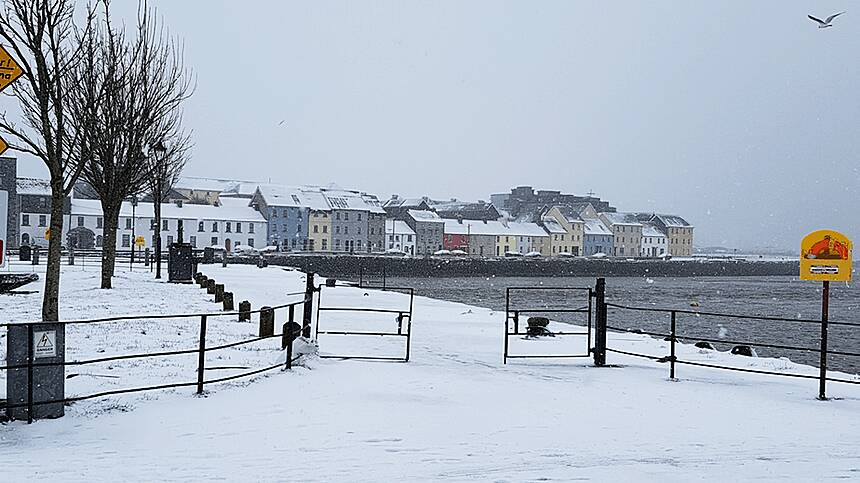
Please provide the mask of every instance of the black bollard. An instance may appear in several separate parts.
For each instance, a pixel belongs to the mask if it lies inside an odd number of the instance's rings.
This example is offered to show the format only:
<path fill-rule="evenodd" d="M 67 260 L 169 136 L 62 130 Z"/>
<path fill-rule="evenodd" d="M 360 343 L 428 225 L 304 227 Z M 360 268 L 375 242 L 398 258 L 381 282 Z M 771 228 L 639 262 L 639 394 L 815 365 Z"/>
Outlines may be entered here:
<path fill-rule="evenodd" d="M 239 303 L 239 321 L 251 321 L 251 316 L 250 312 L 251 310 L 251 305 L 249 301 L 243 301 Z"/>
<path fill-rule="evenodd" d="M 262 307 L 260 312 L 259 319 L 259 337 L 268 337 L 274 335 L 274 310 L 269 307 Z"/>
<path fill-rule="evenodd" d="M 224 285 L 222 284 L 216 284 L 215 287 L 214 300 L 217 304 L 223 302 L 225 290 L 224 292 Z"/>
<path fill-rule="evenodd" d="M 215 293 L 216 281 L 213 279 L 208 279 L 206 283 L 207 293 L 207 294 L 214 295 Z"/>
<path fill-rule="evenodd" d="M 232 292 L 223 292 L 223 310 L 229 312 L 234 310 L 234 298 Z"/>

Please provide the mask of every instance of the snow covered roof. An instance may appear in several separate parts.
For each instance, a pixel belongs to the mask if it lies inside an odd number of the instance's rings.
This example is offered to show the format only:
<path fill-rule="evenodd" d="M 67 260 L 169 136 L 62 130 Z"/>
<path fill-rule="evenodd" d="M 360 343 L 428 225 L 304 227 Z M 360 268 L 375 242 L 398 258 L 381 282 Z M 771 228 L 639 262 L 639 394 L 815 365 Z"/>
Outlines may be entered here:
<path fill-rule="evenodd" d="M 321 191 L 329 205 L 331 209 L 342 210 L 367 211 L 374 213 L 385 213 L 384 209 L 376 196 L 361 192 L 336 188 L 322 188 Z"/>
<path fill-rule="evenodd" d="M 181 208 L 174 203 L 162 203 L 162 218 L 171 219 L 216 220 L 257 222 L 266 223 L 263 215 L 247 205 L 249 200 L 240 198 L 227 198 L 220 200 L 220 206 L 204 204 L 197 204 L 183 203 Z M 100 200 L 71 199 L 71 216 L 102 216 Z M 139 202 L 136 208 L 133 208 L 130 202 L 123 202 L 119 216 L 125 217 L 154 218 L 154 212 L 153 203 L 145 202 Z"/>
<path fill-rule="evenodd" d="M 575 223 L 583 221 L 578 211 L 573 207 L 568 205 L 557 205 L 555 208 L 562 214 L 569 223 Z"/>
<path fill-rule="evenodd" d="M 22 195 L 36 195 L 51 196 L 51 189 L 49 180 L 45 179 L 31 178 L 16 178 L 17 194 Z"/>
<path fill-rule="evenodd" d="M 219 192 L 220 193 L 238 195 L 253 195 L 256 188 L 260 183 L 255 181 L 225 179 L 201 177 L 182 176 L 177 182 L 174 187 L 178 189 Z"/>
<path fill-rule="evenodd" d="M 693 227 L 686 220 L 681 217 L 676 215 L 656 214 L 655 217 L 660 219 L 664 225 L 668 227 L 673 227 L 686 228 Z"/>
<path fill-rule="evenodd" d="M 503 223 L 498 221 L 466 220 L 459 221 L 459 220 L 446 219 L 444 222 L 444 234 L 471 235 L 503 235 L 507 233 L 507 229 Z"/>
<path fill-rule="evenodd" d="M 550 217 L 544 217 L 542 221 L 545 228 L 549 233 L 554 234 L 563 234 L 567 232 L 554 218 Z"/>
<path fill-rule="evenodd" d="M 641 226 L 643 225 L 638 219 L 636 213 L 616 212 L 604 212 L 599 214 L 603 216 L 610 225 L 618 225 Z"/>
<path fill-rule="evenodd" d="M 287 207 L 308 208 L 314 210 L 329 210 L 330 206 L 325 198 L 319 190 L 294 186 L 271 184 L 262 184 L 257 187 L 257 191 L 262 195 L 267 205 L 281 207 Z"/>
<path fill-rule="evenodd" d="M 584 233 L 587 235 L 612 235 L 612 231 L 607 228 L 604 223 L 597 219 L 584 219 Z"/>
<path fill-rule="evenodd" d="M 425 210 L 408 210 L 408 215 L 417 221 L 428 222 L 437 222 L 441 223 L 443 221 L 439 215 L 434 212 Z"/>
<path fill-rule="evenodd" d="M 386 234 L 391 235 L 415 235 L 415 233 L 412 229 L 406 222 L 399 220 L 392 220 L 390 219 L 385 221 Z"/>
<path fill-rule="evenodd" d="M 510 222 L 508 225 L 509 234 L 517 236 L 529 236 L 533 237 L 540 236 L 548 236 L 546 230 L 535 223 L 526 223 Z"/>
<path fill-rule="evenodd" d="M 643 226 L 642 237 L 665 237 L 666 235 L 655 226 L 652 224 L 646 224 Z"/>
<path fill-rule="evenodd" d="M 392 197 L 384 202 L 382 205 L 385 208 L 412 207 L 421 207 L 423 203 L 427 204 L 427 200 L 423 198 L 408 198 Z"/>

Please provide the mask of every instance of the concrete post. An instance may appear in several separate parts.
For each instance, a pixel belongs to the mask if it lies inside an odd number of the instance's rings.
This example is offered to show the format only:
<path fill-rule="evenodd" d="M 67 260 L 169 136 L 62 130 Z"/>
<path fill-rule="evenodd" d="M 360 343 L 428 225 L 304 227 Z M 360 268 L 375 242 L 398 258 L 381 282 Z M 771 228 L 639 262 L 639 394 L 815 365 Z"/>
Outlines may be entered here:
<path fill-rule="evenodd" d="M 269 307 L 262 307 L 259 316 L 259 337 L 268 337 L 274 335 L 274 310 Z"/>
<path fill-rule="evenodd" d="M 215 294 L 215 290 L 216 282 L 214 279 L 209 279 L 208 278 L 206 287 L 207 289 L 207 294 L 213 295 Z"/>
<path fill-rule="evenodd" d="M 222 284 L 216 284 L 215 287 L 214 302 L 219 303 L 223 302 L 224 296 L 224 285 Z"/>
<path fill-rule="evenodd" d="M 234 298 L 232 292 L 223 292 L 223 310 L 229 312 L 234 310 Z"/>
<path fill-rule="evenodd" d="M 251 316 L 250 312 L 251 310 L 251 305 L 249 301 L 243 301 L 239 303 L 239 321 L 251 321 Z"/>

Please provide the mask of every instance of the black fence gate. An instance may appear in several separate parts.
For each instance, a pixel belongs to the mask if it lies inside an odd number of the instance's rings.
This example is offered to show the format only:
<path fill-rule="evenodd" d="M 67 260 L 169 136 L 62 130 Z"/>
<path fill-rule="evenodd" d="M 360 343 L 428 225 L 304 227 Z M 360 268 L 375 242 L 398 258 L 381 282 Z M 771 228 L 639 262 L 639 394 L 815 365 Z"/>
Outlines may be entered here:
<path fill-rule="evenodd" d="M 587 358 L 591 356 L 592 324 L 592 314 L 594 291 L 589 287 L 541 287 L 507 287 L 506 292 L 506 309 L 503 362 L 507 364 L 508 359 L 545 358 Z M 582 352 L 570 353 L 544 353 L 512 354 L 510 348 L 510 338 L 537 338 L 549 334 L 537 328 L 542 326 L 541 321 L 535 319 L 543 316 L 547 320 L 552 316 L 558 316 L 564 314 L 584 314 L 577 322 L 583 322 L 584 330 L 572 325 L 570 331 L 551 332 L 551 337 L 582 337 L 585 342 L 582 346 Z M 559 305 L 550 306 L 541 295 L 551 292 L 566 294 Z"/>
<path fill-rule="evenodd" d="M 366 295 L 371 298 L 374 293 L 397 292 L 409 295 L 408 307 L 397 308 L 375 307 L 357 307 L 323 306 L 323 292 L 328 288 L 334 288 L 323 285 L 319 289 L 319 295 L 317 308 L 316 339 L 322 348 L 319 336 L 323 335 L 353 337 L 395 337 L 404 339 L 404 351 L 402 356 L 387 356 L 371 354 L 343 355 L 320 354 L 320 358 L 341 359 L 353 359 L 408 362 L 410 357 L 412 320 L 414 297 L 414 289 L 406 287 L 387 287 L 383 289 L 367 291 Z M 325 329 L 322 314 L 335 312 L 359 314 L 376 314 L 380 317 L 391 317 L 390 330 L 363 330 L 350 328 L 341 330 Z"/>

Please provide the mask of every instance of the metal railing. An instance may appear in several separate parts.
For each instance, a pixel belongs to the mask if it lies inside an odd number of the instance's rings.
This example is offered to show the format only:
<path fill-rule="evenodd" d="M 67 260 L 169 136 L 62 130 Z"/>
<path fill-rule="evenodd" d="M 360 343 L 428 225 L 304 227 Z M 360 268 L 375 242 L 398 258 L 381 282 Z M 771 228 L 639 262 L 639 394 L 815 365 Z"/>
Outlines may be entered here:
<path fill-rule="evenodd" d="M 320 358 L 341 359 L 353 359 L 408 362 L 410 357 L 412 324 L 414 299 L 414 289 L 410 287 L 386 287 L 382 289 L 376 289 L 385 292 L 397 292 L 409 295 L 409 305 L 407 309 L 365 308 L 341 307 L 332 306 L 326 307 L 322 305 L 322 294 L 326 285 L 318 288 L 319 295 L 317 309 L 316 338 L 319 342 L 319 335 L 400 337 L 405 339 L 405 354 L 401 357 L 366 355 L 320 355 Z M 321 330 L 321 312 L 340 312 L 386 314 L 396 314 L 396 331 L 387 332 L 379 331 L 335 330 Z"/>
<path fill-rule="evenodd" d="M 591 356 L 592 308 L 593 290 L 589 287 L 506 287 L 506 311 L 504 341 L 503 363 L 507 364 L 507 359 L 544 358 L 586 358 Z M 565 313 L 586 313 L 586 331 L 563 332 L 552 332 L 553 336 L 563 337 L 568 336 L 586 336 L 586 353 L 574 354 L 510 354 L 509 339 L 513 337 L 530 336 L 529 332 L 520 332 L 520 314 L 563 314 Z M 575 308 L 545 308 L 528 306 L 524 307 L 519 307 L 512 303 L 512 294 L 519 292 L 537 292 L 540 291 L 563 291 L 580 293 L 584 291 L 587 295 L 587 305 Z"/>
<path fill-rule="evenodd" d="M 32 422 L 35 406 L 60 403 L 64 404 L 112 395 L 196 386 L 196 394 L 203 394 L 205 385 L 220 383 L 252 376 L 279 368 L 290 369 L 297 358 L 292 358 L 292 344 L 296 337 L 292 332 L 287 330 L 288 325 L 295 322 L 295 306 L 312 302 L 312 296 L 305 296 L 302 300 L 246 312 L 233 311 L 227 312 L 118 316 L 81 320 L 46 322 L 2 323 L 0 327 L 6 327 L 8 331 L 18 327 L 26 327 L 28 332 L 27 363 L 0 366 L 0 370 L 9 371 L 27 369 L 27 401 L 16 403 L 8 400 L 2 409 L 27 408 L 28 422 Z M 198 347 L 178 350 L 138 353 L 60 362 L 35 362 L 34 357 L 34 327 L 47 324 L 68 326 L 72 325 L 167 319 L 185 319 L 188 318 L 200 318 Z M 40 401 L 33 401 L 33 368 L 80 366 L 114 361 L 186 355 L 198 353 L 197 377 L 195 381 L 186 381 L 103 391 L 95 393 Z M 205 357 L 207 353 L 245 345 L 273 338 L 281 338 L 281 348 L 288 351 L 284 362 L 228 376 L 205 380 Z M 286 310 L 289 314 L 282 333 L 236 341 L 209 347 L 206 344 L 208 319 L 216 317 L 237 316 L 241 313 L 258 314 L 265 310 Z"/>
<path fill-rule="evenodd" d="M 860 323 L 845 322 L 810 319 L 722 313 L 677 309 L 649 307 L 635 307 L 612 303 L 606 303 L 606 308 L 618 311 L 632 311 L 664 314 L 668 315 L 668 332 L 643 331 L 638 329 L 627 329 L 606 324 L 606 329 L 622 332 L 634 333 L 663 338 L 669 342 L 669 354 L 665 355 L 644 354 L 607 347 L 605 351 L 649 359 L 663 363 L 669 363 L 670 379 L 676 379 L 676 364 L 686 365 L 757 374 L 808 379 L 815 379 L 819 381 L 819 399 L 826 399 L 825 387 L 827 381 L 852 384 L 860 384 L 860 379 L 854 380 L 827 376 L 827 355 L 835 355 L 860 358 L 860 353 L 847 351 L 828 349 L 827 344 L 827 326 L 860 327 Z M 676 348 L 679 338 L 711 343 L 722 343 L 774 349 L 817 353 L 819 357 L 819 375 L 804 374 L 737 367 L 678 358 Z M 821 336 L 818 347 L 764 342 L 753 340 L 744 340 L 708 337 L 682 332 L 679 328 L 682 324 L 684 315 L 698 318 L 703 316 L 750 321 L 761 321 L 798 324 L 813 324 L 821 328 Z"/>

